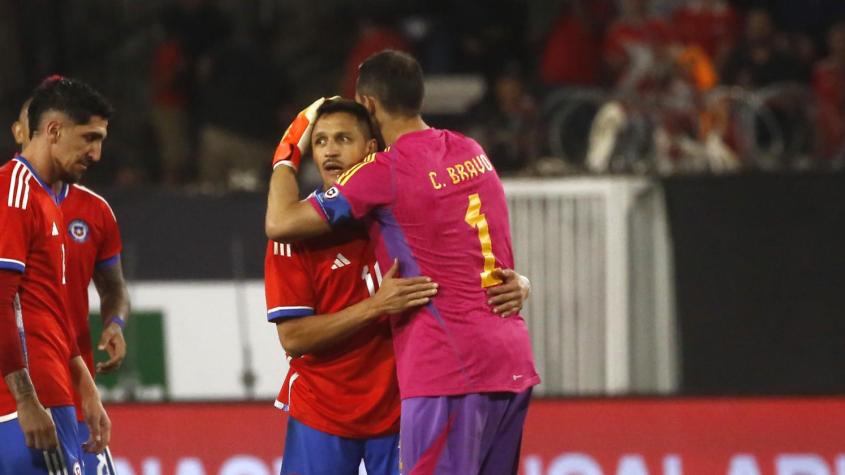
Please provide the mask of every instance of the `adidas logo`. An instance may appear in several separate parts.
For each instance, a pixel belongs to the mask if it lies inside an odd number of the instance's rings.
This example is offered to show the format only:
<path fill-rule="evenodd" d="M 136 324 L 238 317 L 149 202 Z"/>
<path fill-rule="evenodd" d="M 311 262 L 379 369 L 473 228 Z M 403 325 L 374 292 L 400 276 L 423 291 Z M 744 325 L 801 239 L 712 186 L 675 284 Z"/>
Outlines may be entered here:
<path fill-rule="evenodd" d="M 340 253 L 338 253 L 331 268 L 333 270 L 349 265 L 351 262 L 344 256 Z"/>

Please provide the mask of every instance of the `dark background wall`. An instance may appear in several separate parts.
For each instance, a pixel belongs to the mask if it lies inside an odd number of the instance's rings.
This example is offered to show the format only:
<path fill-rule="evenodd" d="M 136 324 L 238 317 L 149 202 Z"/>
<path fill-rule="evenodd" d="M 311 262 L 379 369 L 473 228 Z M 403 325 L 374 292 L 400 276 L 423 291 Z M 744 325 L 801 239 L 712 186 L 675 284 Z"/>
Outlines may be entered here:
<path fill-rule="evenodd" d="M 718 177 L 673 178 L 664 180 L 674 251 L 677 315 L 680 326 L 684 394 L 804 394 L 845 392 L 845 223 L 845 174 L 827 175 L 773 175 Z"/>
<path fill-rule="evenodd" d="M 124 241 L 123 261 L 127 277 L 134 280 L 215 280 L 241 277 L 255 279 L 263 278 L 263 260 L 267 241 L 264 234 L 264 215 L 266 208 L 266 195 L 257 193 L 237 193 L 218 196 L 188 194 L 184 192 L 149 189 L 128 191 L 113 190 L 103 193 L 116 213 Z"/>

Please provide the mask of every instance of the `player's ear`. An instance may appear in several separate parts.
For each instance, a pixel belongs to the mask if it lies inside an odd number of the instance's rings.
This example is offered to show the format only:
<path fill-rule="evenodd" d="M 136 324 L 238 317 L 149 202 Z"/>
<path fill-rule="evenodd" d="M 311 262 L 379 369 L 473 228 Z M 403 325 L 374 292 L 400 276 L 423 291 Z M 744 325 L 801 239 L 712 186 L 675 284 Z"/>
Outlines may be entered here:
<path fill-rule="evenodd" d="M 366 148 L 367 154 L 371 154 L 376 152 L 379 151 L 378 148 L 378 144 L 377 139 L 373 138 L 368 140 L 366 144 Z"/>
<path fill-rule="evenodd" d="M 61 123 L 57 120 L 50 119 L 46 122 L 45 126 L 45 130 L 46 134 L 53 143 L 57 142 L 61 134 Z"/>
<path fill-rule="evenodd" d="M 376 112 L 376 102 L 374 97 L 366 95 L 360 95 L 356 94 L 356 101 L 362 104 L 367 110 L 370 115 L 374 116 Z"/>
<path fill-rule="evenodd" d="M 19 145 L 23 145 L 23 129 L 22 124 L 18 121 L 14 121 L 11 126 L 11 131 L 15 141 Z"/>

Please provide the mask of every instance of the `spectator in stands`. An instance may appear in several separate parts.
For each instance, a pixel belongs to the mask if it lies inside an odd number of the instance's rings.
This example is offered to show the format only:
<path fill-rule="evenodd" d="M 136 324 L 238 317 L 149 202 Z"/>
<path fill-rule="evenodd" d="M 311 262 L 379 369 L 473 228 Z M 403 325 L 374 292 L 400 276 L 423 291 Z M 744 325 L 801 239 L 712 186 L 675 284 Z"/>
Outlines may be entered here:
<path fill-rule="evenodd" d="M 157 140 L 161 178 L 166 185 L 176 185 L 184 182 L 189 153 L 189 143 L 187 105 L 187 64 L 182 43 L 179 37 L 175 34 L 174 25 L 166 22 L 163 26 L 164 36 L 154 49 L 151 67 L 151 82 L 152 102 L 151 111 L 152 127 Z"/>
<path fill-rule="evenodd" d="M 828 38 L 829 56 L 818 63 L 815 68 L 813 76 L 813 88 L 817 103 L 821 154 L 826 158 L 832 158 L 845 159 L 845 20 L 833 26 L 829 31 Z"/>
<path fill-rule="evenodd" d="M 541 81 L 546 85 L 571 85 L 592 86 L 599 85 L 601 81 L 601 42 L 606 28 L 610 21 L 612 8 L 610 2 L 603 0 L 594 1 L 582 0 L 573 0 L 567 4 L 553 26 L 546 40 L 541 59 L 540 72 Z"/>
<path fill-rule="evenodd" d="M 519 66 L 511 62 L 489 82 L 488 93 L 470 112 L 470 124 L 468 134 L 478 141 L 488 153 L 491 160 L 500 174 L 508 174 L 517 172 L 529 165 L 537 156 L 538 147 L 537 128 L 537 109 L 535 100 L 526 89 L 523 75 Z"/>
<path fill-rule="evenodd" d="M 725 0 L 691 0 L 674 12 L 672 22 L 675 35 L 678 40 L 686 46 L 698 46 L 706 53 L 717 66 L 721 66 L 724 62 L 735 43 L 739 34 L 739 19 L 733 7 Z"/>
<path fill-rule="evenodd" d="M 349 52 L 345 64 L 345 73 L 342 86 L 343 96 L 347 98 L 354 98 L 358 69 L 359 65 L 369 56 L 386 49 L 390 49 L 407 52 L 411 52 L 410 44 L 403 34 L 392 26 L 391 19 L 384 11 L 363 17 L 359 21 L 359 37 Z"/>
<path fill-rule="evenodd" d="M 276 71 L 263 43 L 256 38 L 253 30 L 245 25 L 240 25 L 237 32 L 231 39 L 212 50 L 208 57 L 207 74 L 203 76 L 201 102 L 201 127 L 199 135 L 199 178 L 204 190 L 213 192 L 225 190 L 258 190 L 266 184 L 265 161 L 273 155 L 274 144 L 282 127 L 278 112 L 283 100 L 284 76 Z"/>
<path fill-rule="evenodd" d="M 801 80 L 800 67 L 797 61 L 779 46 L 778 35 L 771 16 L 767 10 L 761 9 L 753 9 L 748 12 L 746 17 L 744 38 L 731 53 L 728 58 L 721 74 L 723 84 L 736 85 L 748 88 L 757 88 L 780 82 L 795 81 Z"/>
<path fill-rule="evenodd" d="M 655 84 L 673 64 L 668 54 L 668 48 L 671 44 L 672 35 L 668 26 L 662 19 L 649 15 L 649 0 L 622 0 L 622 16 L 611 25 L 604 42 L 604 58 L 618 91 L 625 93 L 634 93 L 655 88 Z"/>
<path fill-rule="evenodd" d="M 167 67 L 178 67 L 179 72 L 177 80 L 178 87 L 184 95 L 188 139 L 189 155 L 193 155 L 197 140 L 197 125 L 199 121 L 200 89 L 199 81 L 203 70 L 207 69 L 209 52 L 217 45 L 229 37 L 231 25 L 228 19 L 218 7 L 215 0 L 177 0 L 166 7 L 162 13 L 161 22 L 173 37 L 171 47 L 178 46 L 180 58 L 158 58 L 164 62 L 174 62 L 182 65 L 160 65 Z M 193 174 L 192 163 L 188 163 L 180 170 L 176 167 L 172 181 L 183 182 L 190 179 Z M 172 49 L 170 52 L 159 51 L 162 56 L 176 55 Z M 163 170 L 167 179 L 166 164 Z"/>

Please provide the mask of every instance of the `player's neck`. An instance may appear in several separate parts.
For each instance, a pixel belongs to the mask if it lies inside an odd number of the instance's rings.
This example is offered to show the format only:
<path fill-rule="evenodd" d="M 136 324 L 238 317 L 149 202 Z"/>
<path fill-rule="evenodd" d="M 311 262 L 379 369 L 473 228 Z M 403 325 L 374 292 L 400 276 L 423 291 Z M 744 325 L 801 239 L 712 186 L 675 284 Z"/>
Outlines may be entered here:
<path fill-rule="evenodd" d="M 43 143 L 37 140 L 33 140 L 29 144 L 21 153 L 21 154 L 33 168 L 39 179 L 48 185 L 55 187 L 58 181 L 58 175 L 52 162 L 49 150 L 49 144 Z"/>
<path fill-rule="evenodd" d="M 390 146 L 404 134 L 424 130 L 430 128 L 423 120 L 420 116 L 416 116 L 408 118 L 402 117 L 393 119 L 382 124 L 381 132 L 386 144 Z"/>

